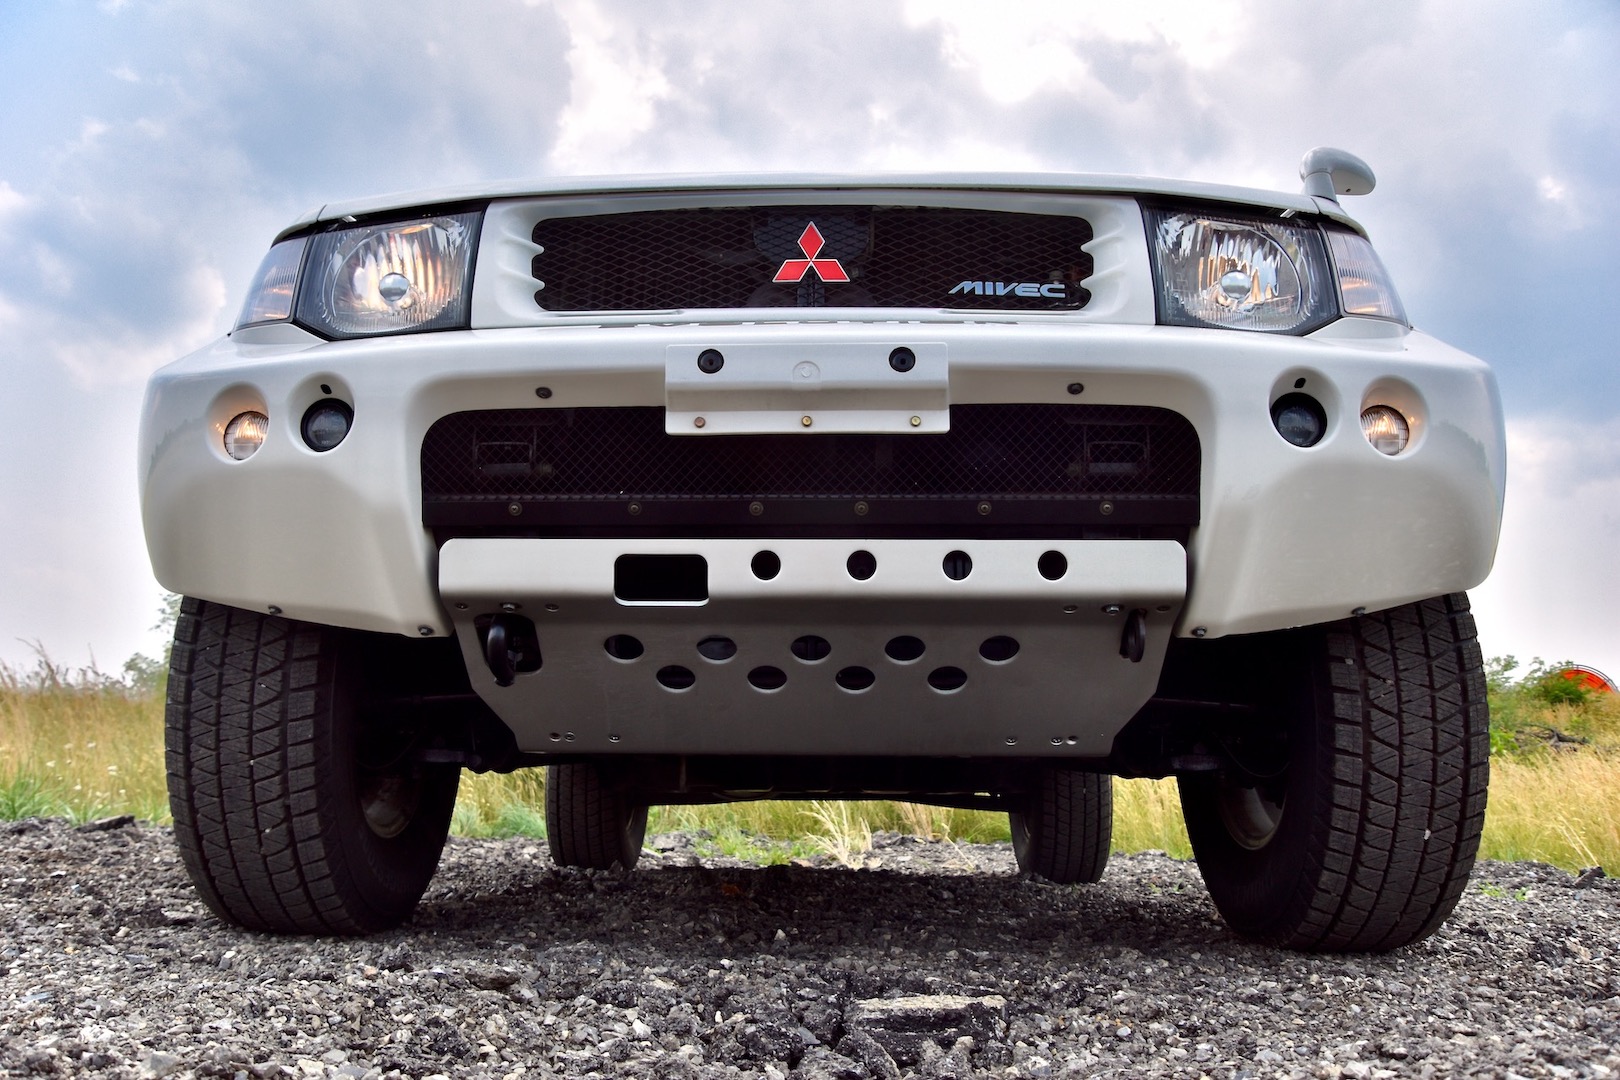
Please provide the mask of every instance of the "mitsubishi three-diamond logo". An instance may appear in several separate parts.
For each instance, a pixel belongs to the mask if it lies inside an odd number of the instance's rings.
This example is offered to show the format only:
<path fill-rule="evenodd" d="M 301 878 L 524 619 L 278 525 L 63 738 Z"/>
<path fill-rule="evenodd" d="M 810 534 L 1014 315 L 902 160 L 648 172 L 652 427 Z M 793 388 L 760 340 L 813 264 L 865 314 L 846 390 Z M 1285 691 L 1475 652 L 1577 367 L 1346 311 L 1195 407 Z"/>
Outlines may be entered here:
<path fill-rule="evenodd" d="M 800 283 L 807 273 L 813 270 L 823 283 L 847 283 L 851 280 L 838 259 L 816 258 L 826 242 L 813 222 L 806 226 L 797 243 L 806 258 L 800 259 L 787 259 L 773 277 L 775 283 Z"/>

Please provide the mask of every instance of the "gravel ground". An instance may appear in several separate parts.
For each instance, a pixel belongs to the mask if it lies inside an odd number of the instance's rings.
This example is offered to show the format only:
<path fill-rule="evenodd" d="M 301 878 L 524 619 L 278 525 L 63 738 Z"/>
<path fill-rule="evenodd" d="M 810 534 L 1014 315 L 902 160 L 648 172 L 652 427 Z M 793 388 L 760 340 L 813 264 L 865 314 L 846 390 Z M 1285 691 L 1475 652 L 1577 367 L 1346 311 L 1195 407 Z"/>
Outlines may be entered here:
<path fill-rule="evenodd" d="M 281 939 L 240 933 L 218 923 L 192 894 L 167 830 L 120 820 L 79 828 L 54 820 L 0 824 L 0 1075 L 88 1073 L 136 1077 L 628 1076 L 817 1078 L 1112 1075 L 1237 1076 L 1620 1076 L 1620 883 L 1528 863 L 1481 866 L 1455 916 L 1433 939 L 1391 955 L 1314 957 L 1248 947 L 1224 931 L 1192 865 L 1154 854 L 1115 857 L 1100 885 L 1065 889 L 1018 878 L 1007 845 L 952 845 L 882 835 L 860 870 L 828 864 L 761 868 L 695 854 L 691 837 L 663 836 L 633 875 L 554 870 L 541 841 L 454 839 L 414 922 L 399 932 L 358 940 Z"/>

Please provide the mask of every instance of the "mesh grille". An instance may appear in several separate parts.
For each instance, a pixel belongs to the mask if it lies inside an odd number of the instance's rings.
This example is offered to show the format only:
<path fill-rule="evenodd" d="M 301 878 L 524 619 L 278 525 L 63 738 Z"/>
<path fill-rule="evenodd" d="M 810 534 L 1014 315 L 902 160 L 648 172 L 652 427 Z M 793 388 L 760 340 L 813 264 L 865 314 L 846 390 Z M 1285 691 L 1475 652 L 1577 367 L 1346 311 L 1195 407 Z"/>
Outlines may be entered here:
<path fill-rule="evenodd" d="M 839 206 L 835 207 L 692 209 L 544 219 L 537 224 L 532 237 L 542 250 L 533 260 L 537 305 L 552 312 L 767 307 L 901 307 L 1036 310 L 1077 310 L 1090 299 L 1081 282 L 1092 274 L 1092 257 L 1081 248 L 1093 238 L 1089 222 L 1079 217 L 960 209 Z M 805 236 L 812 223 L 822 245 Z M 839 269 L 850 279 L 836 281 Z"/>
<path fill-rule="evenodd" d="M 1040 405 L 953 405 L 949 433 L 921 435 L 819 435 L 671 436 L 664 431 L 663 410 L 657 407 L 500 410 L 451 414 L 433 424 L 422 447 L 424 518 L 429 525 L 495 523 L 541 508 L 548 522 L 591 521 L 590 507 L 608 507 L 620 518 L 631 503 L 649 526 L 660 508 L 713 508 L 716 503 L 744 516 L 753 502 L 770 508 L 770 521 L 817 521 L 818 507 L 846 515 L 857 500 L 866 502 L 874 525 L 889 516 L 914 522 L 980 519 L 991 505 L 996 523 L 1094 520 L 1196 523 L 1201 450 L 1193 427 L 1178 414 L 1149 407 Z"/>

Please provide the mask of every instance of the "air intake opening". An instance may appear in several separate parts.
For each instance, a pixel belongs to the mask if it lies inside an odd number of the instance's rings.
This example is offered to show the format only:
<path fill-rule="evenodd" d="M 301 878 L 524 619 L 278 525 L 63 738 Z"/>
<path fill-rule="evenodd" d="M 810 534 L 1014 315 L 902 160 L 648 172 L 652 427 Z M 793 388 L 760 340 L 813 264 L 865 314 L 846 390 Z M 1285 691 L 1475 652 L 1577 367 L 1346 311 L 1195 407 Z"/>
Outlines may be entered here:
<path fill-rule="evenodd" d="M 616 599 L 629 603 L 702 603 L 708 601 L 706 559 L 699 555 L 621 555 L 614 562 L 614 591 Z"/>

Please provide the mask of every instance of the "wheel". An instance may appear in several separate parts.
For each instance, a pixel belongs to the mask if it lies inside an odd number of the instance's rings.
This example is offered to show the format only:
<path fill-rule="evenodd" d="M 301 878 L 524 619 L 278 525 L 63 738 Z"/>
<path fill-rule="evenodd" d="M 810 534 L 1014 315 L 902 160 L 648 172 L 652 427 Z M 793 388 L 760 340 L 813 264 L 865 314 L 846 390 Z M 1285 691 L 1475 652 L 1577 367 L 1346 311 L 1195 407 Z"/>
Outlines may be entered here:
<path fill-rule="evenodd" d="M 648 808 L 633 798 L 625 786 L 616 782 L 607 769 L 594 762 L 547 766 L 545 784 L 545 816 L 548 841 L 553 861 L 560 866 L 605 870 L 616 867 L 632 870 L 639 859 L 646 829 Z"/>
<path fill-rule="evenodd" d="M 363 934 L 395 926 L 409 916 L 434 873 L 447 835 L 459 779 L 459 767 L 413 762 L 410 738 L 367 710 L 364 693 L 376 652 L 357 634 L 189 599 L 182 601 L 171 658 L 166 715 L 166 768 L 175 835 L 184 864 L 203 900 L 219 917 L 248 929 L 286 933 Z"/>
<path fill-rule="evenodd" d="M 1112 776 L 1059 766 L 1039 765 L 1026 810 L 1008 813 L 1018 870 L 1059 884 L 1094 883 L 1100 879 L 1109 857 L 1112 825 Z"/>
<path fill-rule="evenodd" d="M 1184 776 L 1179 781 L 1186 826 L 1197 861 L 1216 907 L 1233 930 L 1256 941 L 1313 951 L 1384 951 L 1412 943 L 1432 933 L 1453 909 L 1471 872 L 1484 819 L 1488 773 L 1488 715 L 1482 662 L 1467 598 L 1458 593 L 1338 623 L 1277 635 L 1269 656 L 1285 689 L 1275 704 L 1286 740 L 1270 766 L 1262 754 L 1235 755 L 1248 766 Z"/>

